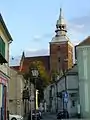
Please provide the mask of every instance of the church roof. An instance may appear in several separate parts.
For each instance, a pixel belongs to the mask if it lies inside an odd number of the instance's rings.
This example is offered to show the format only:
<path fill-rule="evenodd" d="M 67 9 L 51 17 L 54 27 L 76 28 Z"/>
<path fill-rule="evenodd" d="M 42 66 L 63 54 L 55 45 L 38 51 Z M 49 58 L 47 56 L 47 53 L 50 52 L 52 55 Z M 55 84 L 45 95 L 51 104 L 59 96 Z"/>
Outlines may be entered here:
<path fill-rule="evenodd" d="M 66 34 L 67 32 L 66 24 L 62 11 L 61 7 L 60 9 L 60 13 L 59 18 L 57 21 L 56 26 L 56 31 L 55 29 L 56 34 L 55 37 L 52 38 L 51 42 L 56 42 L 69 41 L 69 39 Z"/>
<path fill-rule="evenodd" d="M 63 14 L 62 9 L 60 7 L 60 12 L 59 19 L 57 21 L 57 25 L 65 25 L 66 24 Z"/>
<path fill-rule="evenodd" d="M 29 67 L 30 63 L 34 62 L 35 61 L 41 61 L 45 67 L 45 68 L 49 73 L 50 69 L 50 56 L 37 56 L 33 57 L 25 57 L 23 63 L 22 69 L 21 72 L 26 73 L 24 72 L 28 72 Z"/>
<path fill-rule="evenodd" d="M 69 38 L 66 36 L 60 36 L 56 37 L 57 36 L 53 37 L 51 42 L 60 42 L 65 41 L 69 41 Z"/>

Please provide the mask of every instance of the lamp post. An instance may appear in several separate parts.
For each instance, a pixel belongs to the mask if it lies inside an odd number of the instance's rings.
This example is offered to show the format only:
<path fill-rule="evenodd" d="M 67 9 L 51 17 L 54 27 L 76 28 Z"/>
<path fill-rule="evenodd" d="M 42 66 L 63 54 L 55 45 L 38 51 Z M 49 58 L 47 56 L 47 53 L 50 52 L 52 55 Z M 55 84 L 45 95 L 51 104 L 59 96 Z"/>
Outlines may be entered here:
<path fill-rule="evenodd" d="M 29 92 L 28 88 L 24 87 L 23 94 L 22 99 L 23 97 L 24 109 L 24 114 L 26 115 L 27 112 L 26 107 L 27 103 L 26 105 L 28 99 L 29 102 Z"/>
<path fill-rule="evenodd" d="M 36 120 L 37 116 L 36 115 L 36 81 L 39 74 L 38 70 L 35 68 L 36 69 L 32 69 L 31 73 L 32 71 L 32 76 L 33 76 L 35 80 L 34 83 L 34 102 L 35 114 L 35 120 Z"/>

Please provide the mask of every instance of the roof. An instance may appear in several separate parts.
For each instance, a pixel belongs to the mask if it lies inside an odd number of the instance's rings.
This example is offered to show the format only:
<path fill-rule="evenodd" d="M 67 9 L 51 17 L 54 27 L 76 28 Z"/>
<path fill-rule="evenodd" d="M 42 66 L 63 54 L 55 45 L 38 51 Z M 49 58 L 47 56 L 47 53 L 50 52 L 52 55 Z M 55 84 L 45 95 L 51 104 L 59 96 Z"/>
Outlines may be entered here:
<path fill-rule="evenodd" d="M 54 43 L 58 42 L 69 41 L 69 38 L 66 36 L 57 36 L 59 37 L 56 36 L 54 37 L 53 37 L 51 42 L 56 42 Z"/>
<path fill-rule="evenodd" d="M 87 45 L 90 46 L 90 36 L 88 36 L 88 37 L 77 45 L 78 46 L 83 46 Z"/>
<path fill-rule="evenodd" d="M 15 69 L 13 70 L 19 71 L 20 66 L 10 66 L 10 68 Z"/>
<path fill-rule="evenodd" d="M 65 25 L 66 23 L 64 19 L 63 13 L 61 8 L 60 7 L 60 12 L 59 19 L 57 21 L 57 25 Z"/>
<path fill-rule="evenodd" d="M 70 73 L 70 75 L 74 74 L 78 74 L 78 68 L 76 64 L 69 70 L 68 69 L 67 75 L 69 75 Z"/>
<path fill-rule="evenodd" d="M 9 39 L 9 41 L 13 41 L 13 40 L 6 26 L 2 16 L 0 12 L 0 22 L 2 25 Z"/>
<path fill-rule="evenodd" d="M 32 63 L 34 61 L 41 61 L 45 67 L 46 71 L 50 71 L 50 56 L 37 56 L 35 57 L 25 57 L 23 63 L 22 70 L 21 71 L 25 73 L 26 72 L 28 72 L 29 67 L 30 63 Z"/>
<path fill-rule="evenodd" d="M 66 76 L 71 75 L 71 76 L 74 75 L 76 75 L 74 76 L 78 75 L 78 68 L 77 64 L 74 64 L 74 66 L 66 72 Z M 63 75 L 59 78 L 60 79 L 56 81 L 57 83 L 62 80 L 63 77 L 66 77 Z"/>

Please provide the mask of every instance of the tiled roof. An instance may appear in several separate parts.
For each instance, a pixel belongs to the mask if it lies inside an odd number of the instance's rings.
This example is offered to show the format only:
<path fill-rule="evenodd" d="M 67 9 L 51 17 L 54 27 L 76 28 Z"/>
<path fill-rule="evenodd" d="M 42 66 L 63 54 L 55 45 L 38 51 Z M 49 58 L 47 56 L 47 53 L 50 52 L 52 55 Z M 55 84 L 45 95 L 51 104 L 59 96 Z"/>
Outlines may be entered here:
<path fill-rule="evenodd" d="M 23 63 L 21 72 L 26 73 L 24 72 L 28 72 L 29 67 L 30 63 L 32 63 L 34 61 L 41 61 L 45 67 L 46 71 L 50 71 L 50 56 L 38 56 L 34 57 L 25 57 Z"/>

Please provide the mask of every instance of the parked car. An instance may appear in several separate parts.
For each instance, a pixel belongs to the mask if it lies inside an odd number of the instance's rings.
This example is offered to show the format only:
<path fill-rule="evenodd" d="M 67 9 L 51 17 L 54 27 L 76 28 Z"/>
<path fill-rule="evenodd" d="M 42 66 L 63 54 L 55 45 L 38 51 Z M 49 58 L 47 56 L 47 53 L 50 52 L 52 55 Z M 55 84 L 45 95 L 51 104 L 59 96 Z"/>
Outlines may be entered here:
<path fill-rule="evenodd" d="M 68 119 L 69 117 L 68 111 L 66 110 L 63 110 L 59 111 L 57 115 L 57 119 Z"/>
<path fill-rule="evenodd" d="M 23 117 L 19 115 L 15 115 L 9 114 L 9 120 L 23 120 Z"/>

